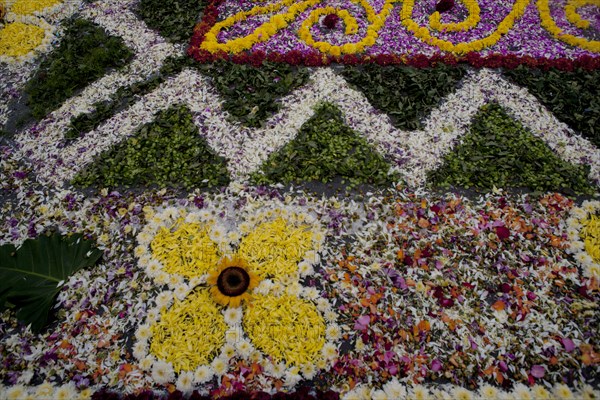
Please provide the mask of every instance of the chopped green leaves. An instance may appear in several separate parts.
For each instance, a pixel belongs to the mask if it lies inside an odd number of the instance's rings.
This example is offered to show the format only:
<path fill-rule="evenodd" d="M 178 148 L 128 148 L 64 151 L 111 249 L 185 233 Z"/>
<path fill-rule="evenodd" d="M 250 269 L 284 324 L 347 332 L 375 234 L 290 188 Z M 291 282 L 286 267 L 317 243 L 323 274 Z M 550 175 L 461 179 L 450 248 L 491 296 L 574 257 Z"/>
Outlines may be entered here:
<path fill-rule="evenodd" d="M 80 186 L 98 185 L 112 187 L 119 185 L 131 186 L 156 184 L 162 187 L 168 186 L 189 188 L 225 185 L 230 181 L 224 159 L 216 154 L 208 146 L 205 140 L 199 136 L 198 129 L 193 123 L 191 114 L 185 106 L 177 106 L 157 114 L 155 121 L 140 128 L 136 135 L 101 155 L 95 162 L 75 177 L 73 184 Z"/>
<path fill-rule="evenodd" d="M 589 167 L 574 165 L 561 159 L 541 140 L 533 136 L 529 131 L 503 111 L 501 107 L 494 103 L 483 107 L 475 117 L 469 133 L 464 137 L 461 144 L 444 158 L 444 163 L 439 169 L 429 174 L 430 184 L 436 186 L 455 186 L 488 190 L 494 187 L 505 188 L 526 187 L 534 190 L 551 191 L 573 191 L 577 193 L 592 194 L 594 190 L 587 180 Z"/>
<path fill-rule="evenodd" d="M 341 113 L 334 105 L 326 103 L 322 105 L 315 111 L 315 115 L 304 124 L 295 139 L 287 144 L 279 151 L 271 155 L 261 168 L 261 172 L 253 174 L 251 179 L 259 184 L 281 182 L 315 181 L 330 182 L 336 177 L 341 177 L 348 181 L 351 186 L 363 183 L 377 185 L 387 185 L 392 183 L 396 177 L 388 174 L 391 166 L 362 137 L 358 135 L 343 122 Z"/>

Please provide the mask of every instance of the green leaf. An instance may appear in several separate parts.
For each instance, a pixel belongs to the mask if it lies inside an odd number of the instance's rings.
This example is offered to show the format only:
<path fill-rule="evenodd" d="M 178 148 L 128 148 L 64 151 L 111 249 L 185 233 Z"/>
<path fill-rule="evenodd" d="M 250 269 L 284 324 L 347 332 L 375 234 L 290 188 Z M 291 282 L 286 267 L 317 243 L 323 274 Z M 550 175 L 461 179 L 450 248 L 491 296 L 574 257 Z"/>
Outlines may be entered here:
<path fill-rule="evenodd" d="M 81 269 L 94 265 L 102 255 L 102 251 L 92 247 L 92 242 L 84 239 L 80 233 L 66 237 L 56 234 L 33 239 L 27 239 L 18 250 L 11 244 L 0 246 L 0 307 L 4 308 L 8 302 L 17 309 L 17 318 L 27 325 L 31 324 L 32 331 L 39 332 L 45 325 L 55 298 L 63 284 L 71 275 Z"/>

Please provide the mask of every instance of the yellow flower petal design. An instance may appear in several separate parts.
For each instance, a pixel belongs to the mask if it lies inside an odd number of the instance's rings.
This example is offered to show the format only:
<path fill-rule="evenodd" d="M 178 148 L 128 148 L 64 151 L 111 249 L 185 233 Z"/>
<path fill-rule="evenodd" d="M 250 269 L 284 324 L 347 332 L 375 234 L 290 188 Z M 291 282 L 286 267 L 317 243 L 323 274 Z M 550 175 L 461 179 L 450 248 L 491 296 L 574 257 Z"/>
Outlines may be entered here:
<path fill-rule="evenodd" d="M 172 363 L 175 371 L 194 371 L 198 366 L 209 364 L 224 344 L 227 327 L 219 307 L 212 300 L 210 295 L 206 289 L 196 289 L 182 301 L 176 300 L 170 309 L 162 311 L 159 321 L 151 326 L 152 336 L 150 347 L 150 353 L 162 360 Z"/>
<path fill-rule="evenodd" d="M 205 274 L 210 270 L 216 267 L 221 257 L 218 247 L 210 238 L 210 227 L 205 224 L 196 222 L 192 223 L 184 223 L 183 219 L 179 219 L 170 230 L 162 226 L 151 243 L 152 253 L 153 257 L 160 261 L 163 265 L 165 272 L 172 274 L 178 274 L 187 278 L 191 278 Z"/>
<path fill-rule="evenodd" d="M 243 324 L 244 330 L 252 342 L 254 346 L 273 358 L 274 363 L 285 361 L 289 365 L 299 366 L 314 363 L 320 358 L 321 350 L 325 343 L 325 323 L 323 318 L 312 303 L 293 296 L 285 295 L 280 297 L 259 295 L 253 295 L 253 301 L 244 311 Z"/>
<path fill-rule="evenodd" d="M 54 6 L 62 2 L 62 0 L 16 0 L 14 4 L 11 7 L 11 12 L 12 12 L 18 15 L 32 15 L 37 12 L 40 12 L 47 8 Z"/>
<path fill-rule="evenodd" d="M 279 280 L 285 276 L 296 276 L 298 269 L 297 264 L 305 256 L 306 252 L 312 249 L 312 241 L 313 233 L 307 225 L 295 226 L 280 217 L 272 221 L 262 223 L 258 226 L 243 239 L 240 245 L 238 254 L 247 261 L 253 271 L 262 279 L 273 278 Z"/>
<path fill-rule="evenodd" d="M 580 236 L 584 243 L 585 250 L 592 258 L 595 263 L 600 263 L 600 217 L 595 214 L 590 214 L 587 218 L 580 220 L 582 227 L 580 231 Z"/>
<path fill-rule="evenodd" d="M 23 56 L 29 53 L 42 44 L 45 34 L 45 30 L 39 26 L 27 24 L 20 22 L 8 23 L 4 28 L 0 30 L 0 55 L 15 57 Z"/>

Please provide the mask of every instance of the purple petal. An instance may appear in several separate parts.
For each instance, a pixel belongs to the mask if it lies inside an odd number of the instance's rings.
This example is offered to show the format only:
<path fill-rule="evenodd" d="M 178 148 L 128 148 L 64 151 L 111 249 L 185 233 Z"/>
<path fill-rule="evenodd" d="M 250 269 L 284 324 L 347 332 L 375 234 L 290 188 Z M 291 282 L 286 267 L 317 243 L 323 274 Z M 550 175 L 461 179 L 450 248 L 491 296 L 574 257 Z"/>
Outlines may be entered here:
<path fill-rule="evenodd" d="M 575 345 L 573 341 L 571 339 L 567 338 L 562 338 L 562 343 L 565 348 L 566 351 L 569 352 L 573 351 L 575 349 Z"/>
<path fill-rule="evenodd" d="M 545 369 L 543 366 L 539 365 L 533 365 L 531 369 L 531 375 L 536 378 L 542 378 L 545 374 Z"/>

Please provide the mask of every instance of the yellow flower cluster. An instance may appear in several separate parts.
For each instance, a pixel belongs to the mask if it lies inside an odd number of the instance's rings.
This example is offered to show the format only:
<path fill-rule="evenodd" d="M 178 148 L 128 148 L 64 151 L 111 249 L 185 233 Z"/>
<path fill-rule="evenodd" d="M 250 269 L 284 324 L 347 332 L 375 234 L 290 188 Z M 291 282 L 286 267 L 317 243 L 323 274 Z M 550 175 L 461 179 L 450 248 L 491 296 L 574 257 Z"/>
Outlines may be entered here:
<path fill-rule="evenodd" d="M 227 329 L 223 316 L 218 307 L 212 300 L 207 290 L 196 290 L 188 295 L 183 301 L 175 300 L 175 304 L 169 309 L 162 310 L 160 320 L 151 326 L 152 336 L 152 341 L 150 345 L 150 352 L 158 358 L 172 363 L 176 372 L 193 370 L 198 366 L 208 364 L 225 343 L 225 333 Z"/>
<path fill-rule="evenodd" d="M 199 277 L 215 267 L 221 257 L 218 247 L 210 238 L 210 227 L 204 224 L 196 222 L 190 223 L 185 223 L 181 217 L 175 224 L 172 230 L 162 226 L 152 241 L 151 246 L 153 257 L 163 264 L 164 271 L 170 274 L 175 274 L 183 276 L 187 278 Z"/>
<path fill-rule="evenodd" d="M 582 227 L 579 234 L 584 243 L 585 250 L 592 258 L 595 263 L 600 263 L 600 217 L 596 214 L 590 214 L 584 219 L 580 220 L 580 222 Z"/>
<path fill-rule="evenodd" d="M 53 7 L 60 5 L 63 0 L 17 0 L 14 2 L 7 2 L 2 12 L 6 12 L 5 21 L 5 26 L 0 22 L 0 61 L 12 62 L 26 59 L 31 55 L 34 50 L 38 50 L 49 47 L 51 42 L 52 37 L 53 27 L 40 17 L 43 13 L 51 11 Z"/>
<path fill-rule="evenodd" d="M 584 19 L 578 14 L 577 9 L 587 5 L 591 5 L 600 6 L 600 0 L 569 0 L 565 7 L 565 11 L 567 20 L 579 28 L 583 29 L 587 29 L 590 25 L 590 21 Z"/>
<path fill-rule="evenodd" d="M 347 11 L 331 7 L 326 7 L 314 10 L 301 26 L 298 32 L 300 39 L 323 53 L 338 56 L 342 54 L 354 54 L 363 52 L 366 47 L 374 45 L 378 35 L 393 7 L 393 3 L 398 0 L 387 0 L 380 13 L 376 14 L 370 4 L 365 0 L 353 0 L 353 2 L 360 4 L 364 9 L 367 15 L 367 19 L 370 24 L 367 28 L 366 35 L 363 39 L 355 43 L 347 43 L 340 46 L 321 41 L 315 42 L 310 31 L 311 27 L 319 21 L 320 16 L 332 13 L 334 13 L 344 20 L 346 27 L 345 33 L 349 35 L 358 33 L 358 25 L 355 18 L 350 15 Z"/>
<path fill-rule="evenodd" d="M 564 33 L 562 29 L 557 26 L 551 15 L 548 0 L 537 0 L 537 6 L 541 20 L 541 25 L 556 38 L 570 45 L 594 52 L 600 52 L 600 41 L 595 40 L 591 40 L 573 35 Z M 577 18 L 571 14 L 575 11 L 566 8 L 567 18 L 571 21 Z M 590 4 L 598 5 L 599 1 L 584 2 Z"/>
<path fill-rule="evenodd" d="M 430 15 L 429 22 L 431 29 L 439 31 L 453 32 L 466 31 L 476 27 L 480 20 L 480 8 L 477 1 L 469 0 L 462 0 L 468 11 L 468 18 L 459 23 L 441 23 L 441 14 L 437 11 Z"/>
<path fill-rule="evenodd" d="M 41 27 L 20 22 L 14 22 L 5 26 L 0 32 L 0 55 L 4 55 L 10 57 L 18 57 L 26 55 L 42 44 L 45 37 L 46 31 Z"/>
<path fill-rule="evenodd" d="M 455 45 L 452 42 L 436 38 L 431 35 L 429 29 L 420 25 L 412 19 L 415 0 L 404 0 L 401 15 L 402 23 L 418 38 L 424 42 L 437 47 L 443 51 L 463 54 L 475 51 L 479 51 L 492 46 L 498 42 L 502 36 L 507 33 L 514 25 L 515 21 L 523 15 L 530 0 L 516 0 L 511 11 L 498 25 L 495 31 L 484 38 L 472 41 L 468 43 L 462 42 Z M 468 5 L 470 12 L 470 18 L 474 11 L 473 5 Z"/>
<path fill-rule="evenodd" d="M 313 248 L 313 234 L 307 225 L 294 226 L 283 218 L 280 217 L 272 221 L 262 223 L 258 226 L 243 239 L 239 247 L 238 255 L 247 261 L 252 271 L 256 273 L 261 279 L 273 278 L 277 280 L 287 277 L 295 277 L 298 272 L 298 264 L 307 252 Z"/>
<path fill-rule="evenodd" d="M 320 353 L 325 343 L 325 323 L 313 304 L 293 296 L 285 295 L 280 297 L 256 295 L 251 306 L 246 309 L 243 319 L 244 330 L 255 346 L 271 356 L 275 362 L 285 361 L 287 365 L 301 366 L 315 363 L 320 357 Z"/>
<path fill-rule="evenodd" d="M 10 11 L 18 15 L 34 15 L 39 13 L 62 2 L 62 0 L 16 0 L 12 5 Z"/>

